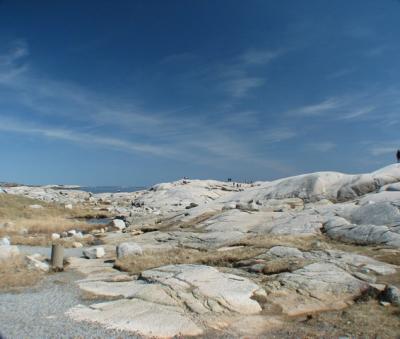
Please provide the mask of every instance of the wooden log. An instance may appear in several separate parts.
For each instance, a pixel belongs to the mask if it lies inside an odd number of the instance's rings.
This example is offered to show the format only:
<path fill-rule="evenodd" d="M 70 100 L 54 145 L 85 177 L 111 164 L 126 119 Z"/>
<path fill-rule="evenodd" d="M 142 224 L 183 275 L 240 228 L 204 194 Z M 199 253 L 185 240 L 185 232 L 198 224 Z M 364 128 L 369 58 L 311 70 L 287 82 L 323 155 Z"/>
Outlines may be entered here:
<path fill-rule="evenodd" d="M 57 244 L 53 244 L 52 246 L 51 259 L 51 266 L 53 271 L 62 271 L 63 269 L 64 249 L 62 245 Z"/>

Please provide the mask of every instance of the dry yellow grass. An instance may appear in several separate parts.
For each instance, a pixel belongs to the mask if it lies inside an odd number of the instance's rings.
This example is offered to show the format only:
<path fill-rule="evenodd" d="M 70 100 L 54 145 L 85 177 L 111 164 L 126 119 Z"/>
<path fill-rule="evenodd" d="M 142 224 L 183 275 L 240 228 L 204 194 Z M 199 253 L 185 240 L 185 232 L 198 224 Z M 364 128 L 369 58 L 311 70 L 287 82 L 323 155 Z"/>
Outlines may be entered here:
<path fill-rule="evenodd" d="M 32 286 L 38 283 L 44 275 L 44 274 L 38 271 L 29 269 L 26 261 L 23 256 L 18 255 L 13 258 L 13 260 L 7 261 L 0 261 L 0 291 L 4 292 L 7 291 L 15 291 L 27 287 Z"/>
<path fill-rule="evenodd" d="M 145 270 L 171 264 L 200 264 L 214 266 L 231 266 L 238 261 L 252 258 L 262 253 L 264 249 L 257 248 L 244 247 L 225 251 L 209 250 L 211 251 L 201 251 L 193 249 L 183 248 L 176 249 L 163 252 L 152 251 L 146 252 L 141 256 L 134 256 L 125 258 L 122 260 L 117 260 L 115 264 L 116 268 L 125 271 L 136 274 Z"/>
<path fill-rule="evenodd" d="M 84 231 L 89 231 L 101 226 L 86 223 L 83 218 L 96 217 L 100 216 L 98 211 L 94 211 L 84 206 L 75 208 L 71 210 L 67 209 L 60 205 L 52 203 L 47 203 L 33 199 L 28 198 L 21 196 L 6 194 L 0 194 L 0 223 L 5 225 L 0 231 L 0 236 L 8 235 L 17 237 L 25 232 L 31 235 L 40 234 L 48 235 L 52 233 L 58 233 L 74 229 L 78 229 Z M 44 208 L 34 209 L 30 208 L 29 205 L 40 205 Z M 101 216 L 105 216 L 102 211 Z"/>
<path fill-rule="evenodd" d="M 398 308 L 392 306 L 386 307 L 380 306 L 377 300 L 371 300 L 364 302 L 359 302 L 344 310 L 328 312 L 323 312 L 306 319 L 303 318 L 287 319 L 284 328 L 264 334 L 270 338 L 337 338 L 342 336 L 352 338 L 382 338 L 393 339 L 400 338 L 400 312 Z"/>

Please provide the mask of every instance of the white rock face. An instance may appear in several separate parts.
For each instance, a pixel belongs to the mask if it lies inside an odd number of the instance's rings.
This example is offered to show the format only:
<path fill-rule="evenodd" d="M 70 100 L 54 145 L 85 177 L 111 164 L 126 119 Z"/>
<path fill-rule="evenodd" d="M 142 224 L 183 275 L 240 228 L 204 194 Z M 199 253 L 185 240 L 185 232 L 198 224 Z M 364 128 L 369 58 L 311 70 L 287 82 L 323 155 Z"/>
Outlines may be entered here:
<path fill-rule="evenodd" d="M 394 247 L 400 248 L 400 231 L 399 227 L 382 225 L 383 226 L 371 225 L 360 225 L 352 224 L 343 218 L 337 217 L 331 219 L 324 225 L 324 229 L 327 235 L 334 239 L 340 240 L 346 242 L 350 242 L 363 245 L 382 244 Z"/>
<path fill-rule="evenodd" d="M 111 221 L 110 226 L 119 230 L 122 230 L 126 228 L 126 225 L 124 221 L 120 219 L 115 219 Z"/>
<path fill-rule="evenodd" d="M 67 269 L 73 269 L 87 276 L 77 282 L 80 289 L 94 298 L 114 298 L 119 300 L 86 306 L 80 305 L 69 310 L 68 315 L 75 320 L 96 322 L 106 327 L 131 331 L 137 335 L 159 337 L 202 335 L 209 335 L 208 329 L 238 329 L 241 324 L 265 323 L 265 312 L 261 312 L 264 305 L 267 310 L 279 307 L 285 316 L 278 315 L 284 323 L 286 315 L 294 316 L 344 308 L 364 293 L 384 292 L 387 286 L 376 283 L 379 275 L 396 273 L 399 268 L 365 256 L 334 250 L 336 243 L 323 241 L 324 237 L 365 245 L 381 245 L 377 253 L 399 253 L 398 250 L 381 247 L 400 247 L 400 166 L 396 164 L 368 174 L 350 175 L 334 172 L 321 172 L 241 186 L 210 180 L 184 180 L 156 185 L 148 190 L 130 193 L 108 193 L 91 195 L 85 202 L 99 210 L 106 210 L 127 220 L 128 227 L 120 220 L 114 220 L 113 227 L 125 232 L 107 232 L 95 235 L 101 237 L 108 255 L 116 253 L 118 258 L 152 253 L 156 256 L 167 255 L 167 251 L 179 248 L 197 249 L 203 251 L 235 251 L 239 253 L 249 246 L 253 250 L 258 247 L 251 244 L 271 240 L 280 244 L 303 242 L 314 250 L 306 250 L 285 246 L 266 247 L 264 252 L 234 263 L 232 267 L 217 268 L 200 265 L 170 265 L 146 270 L 136 277 L 114 269 L 113 264 L 102 259 L 104 252 L 95 247 L 85 250 L 85 256 L 92 259 L 73 258 Z M 41 188 L 42 201 L 53 197 L 63 204 L 79 205 L 84 193 L 61 194 L 55 188 Z M 33 195 L 41 190 L 33 189 L 28 194 Z"/>
<path fill-rule="evenodd" d="M 126 243 L 122 243 L 117 246 L 117 257 L 118 259 L 122 259 L 131 256 L 135 256 L 142 255 L 143 251 L 140 245 L 136 243 L 132 242 L 124 242 Z"/>
<path fill-rule="evenodd" d="M 187 317 L 182 309 L 178 307 L 163 305 L 156 305 L 153 303 L 138 299 L 129 300 L 129 298 L 115 301 L 91 305 L 91 307 L 81 306 L 77 306 L 66 313 L 73 319 L 79 321 L 88 321 L 102 324 L 109 328 L 134 332 L 144 336 L 152 337 L 169 338 L 176 336 L 194 336 L 203 334 L 203 330 L 188 317 Z"/>
<path fill-rule="evenodd" d="M 369 284 L 359 280 L 347 272 L 333 264 L 325 263 L 316 263 L 304 267 L 291 273 L 283 273 L 278 275 L 277 280 L 281 287 L 278 289 L 272 286 L 272 291 L 268 296 L 272 303 L 279 305 L 284 313 L 292 316 L 310 313 L 332 309 L 339 309 L 347 307 L 352 300 L 364 291 L 368 289 Z"/>
<path fill-rule="evenodd" d="M 65 209 L 69 209 L 72 210 L 73 209 L 73 205 L 71 204 L 66 204 L 65 207 Z"/>
<path fill-rule="evenodd" d="M 70 230 L 66 233 L 70 236 L 75 236 L 77 232 L 75 231 L 77 230 Z"/>
<path fill-rule="evenodd" d="M 265 296 L 265 292 L 259 286 L 247 279 L 239 276 L 220 272 L 213 267 L 198 265 L 171 265 L 143 272 L 141 280 L 110 282 L 110 278 L 115 274 L 111 270 L 101 281 L 97 279 L 98 273 L 90 275 L 78 285 L 84 291 L 100 297 L 118 297 L 123 299 L 115 301 L 85 306 L 74 307 L 67 312 L 70 317 L 78 321 L 98 322 L 106 327 L 130 331 L 146 336 L 169 337 L 181 335 L 188 336 L 201 335 L 204 330 L 200 316 L 207 318 L 214 313 L 224 317 L 228 314 L 256 314 L 261 311 L 261 307 L 252 297 L 259 295 Z M 94 272 L 95 265 L 92 269 L 88 268 L 86 272 Z"/>
<path fill-rule="evenodd" d="M 44 201 L 49 202 L 56 202 L 62 204 L 76 204 L 81 203 L 86 201 L 90 198 L 90 194 L 86 192 L 77 190 L 67 189 L 59 189 L 58 187 L 54 186 L 30 187 L 32 186 L 18 186 L 14 187 L 10 187 L 4 188 L 4 191 L 9 194 L 23 195 L 30 198 Z"/>
<path fill-rule="evenodd" d="M 176 212 L 186 210 L 196 205 L 200 206 L 208 203 L 223 196 L 239 190 L 230 183 L 223 182 L 212 180 L 180 180 L 172 183 L 163 183 L 153 186 L 150 190 L 142 192 L 134 202 L 135 207 L 148 207 L 154 210 L 160 210 L 166 213 Z M 242 184 L 246 187 L 249 186 Z"/>
<path fill-rule="evenodd" d="M 265 293 L 259 286 L 247 279 L 229 274 L 219 272 L 218 270 L 210 266 L 192 265 L 170 265 L 142 272 L 142 278 L 153 283 L 157 282 L 167 286 L 173 290 L 187 293 L 187 304 L 192 305 L 202 313 L 211 310 L 215 312 L 220 312 L 225 308 L 232 311 L 244 314 L 253 314 L 261 311 L 261 306 L 254 300 L 250 298 L 256 294 L 265 295 Z M 197 300 L 193 296 L 200 298 L 206 298 L 209 302 L 208 308 Z M 214 299 L 214 303 L 209 301 Z"/>
<path fill-rule="evenodd" d="M 84 256 L 89 259 L 93 259 L 100 258 L 104 257 L 105 253 L 105 251 L 103 247 L 92 247 L 85 249 L 83 252 Z"/>
<path fill-rule="evenodd" d="M 0 261 L 7 261 L 11 260 L 20 253 L 18 248 L 17 246 L 5 245 L 1 245 L 0 248 Z"/>

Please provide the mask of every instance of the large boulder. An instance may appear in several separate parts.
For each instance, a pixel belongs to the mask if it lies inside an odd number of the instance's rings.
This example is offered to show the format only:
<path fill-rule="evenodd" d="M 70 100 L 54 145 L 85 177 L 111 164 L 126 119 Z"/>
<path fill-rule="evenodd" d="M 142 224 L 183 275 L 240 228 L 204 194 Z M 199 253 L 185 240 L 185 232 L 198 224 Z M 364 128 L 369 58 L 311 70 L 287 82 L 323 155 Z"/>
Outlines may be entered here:
<path fill-rule="evenodd" d="M 138 244 L 133 242 L 126 242 L 118 245 L 116 249 L 118 259 L 122 259 L 127 257 L 134 256 L 142 255 L 143 253 L 142 247 Z"/>
<path fill-rule="evenodd" d="M 122 230 L 126 228 L 126 225 L 124 221 L 120 219 L 115 219 L 110 222 L 110 227 L 111 227 L 118 230 Z"/>
<path fill-rule="evenodd" d="M 353 224 L 341 217 L 335 217 L 328 220 L 324 225 L 324 232 L 330 237 L 336 240 L 364 245 L 379 244 L 397 248 L 400 248 L 400 230 L 398 226 L 394 225 L 367 225 L 363 224 L 361 225 Z M 375 216 L 373 220 L 376 220 Z"/>
<path fill-rule="evenodd" d="M 84 250 L 83 253 L 84 256 L 89 259 L 95 259 L 104 257 L 105 253 L 105 251 L 103 247 L 91 247 Z"/>

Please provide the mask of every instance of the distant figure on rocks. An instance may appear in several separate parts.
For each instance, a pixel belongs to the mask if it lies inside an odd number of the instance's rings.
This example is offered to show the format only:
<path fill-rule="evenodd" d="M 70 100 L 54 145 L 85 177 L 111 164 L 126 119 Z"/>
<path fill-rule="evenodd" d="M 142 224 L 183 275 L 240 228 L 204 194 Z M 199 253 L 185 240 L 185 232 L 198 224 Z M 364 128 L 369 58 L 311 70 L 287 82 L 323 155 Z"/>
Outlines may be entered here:
<path fill-rule="evenodd" d="M 400 160 L 400 150 L 398 150 L 396 155 L 397 157 L 397 161 L 399 164 Z"/>

